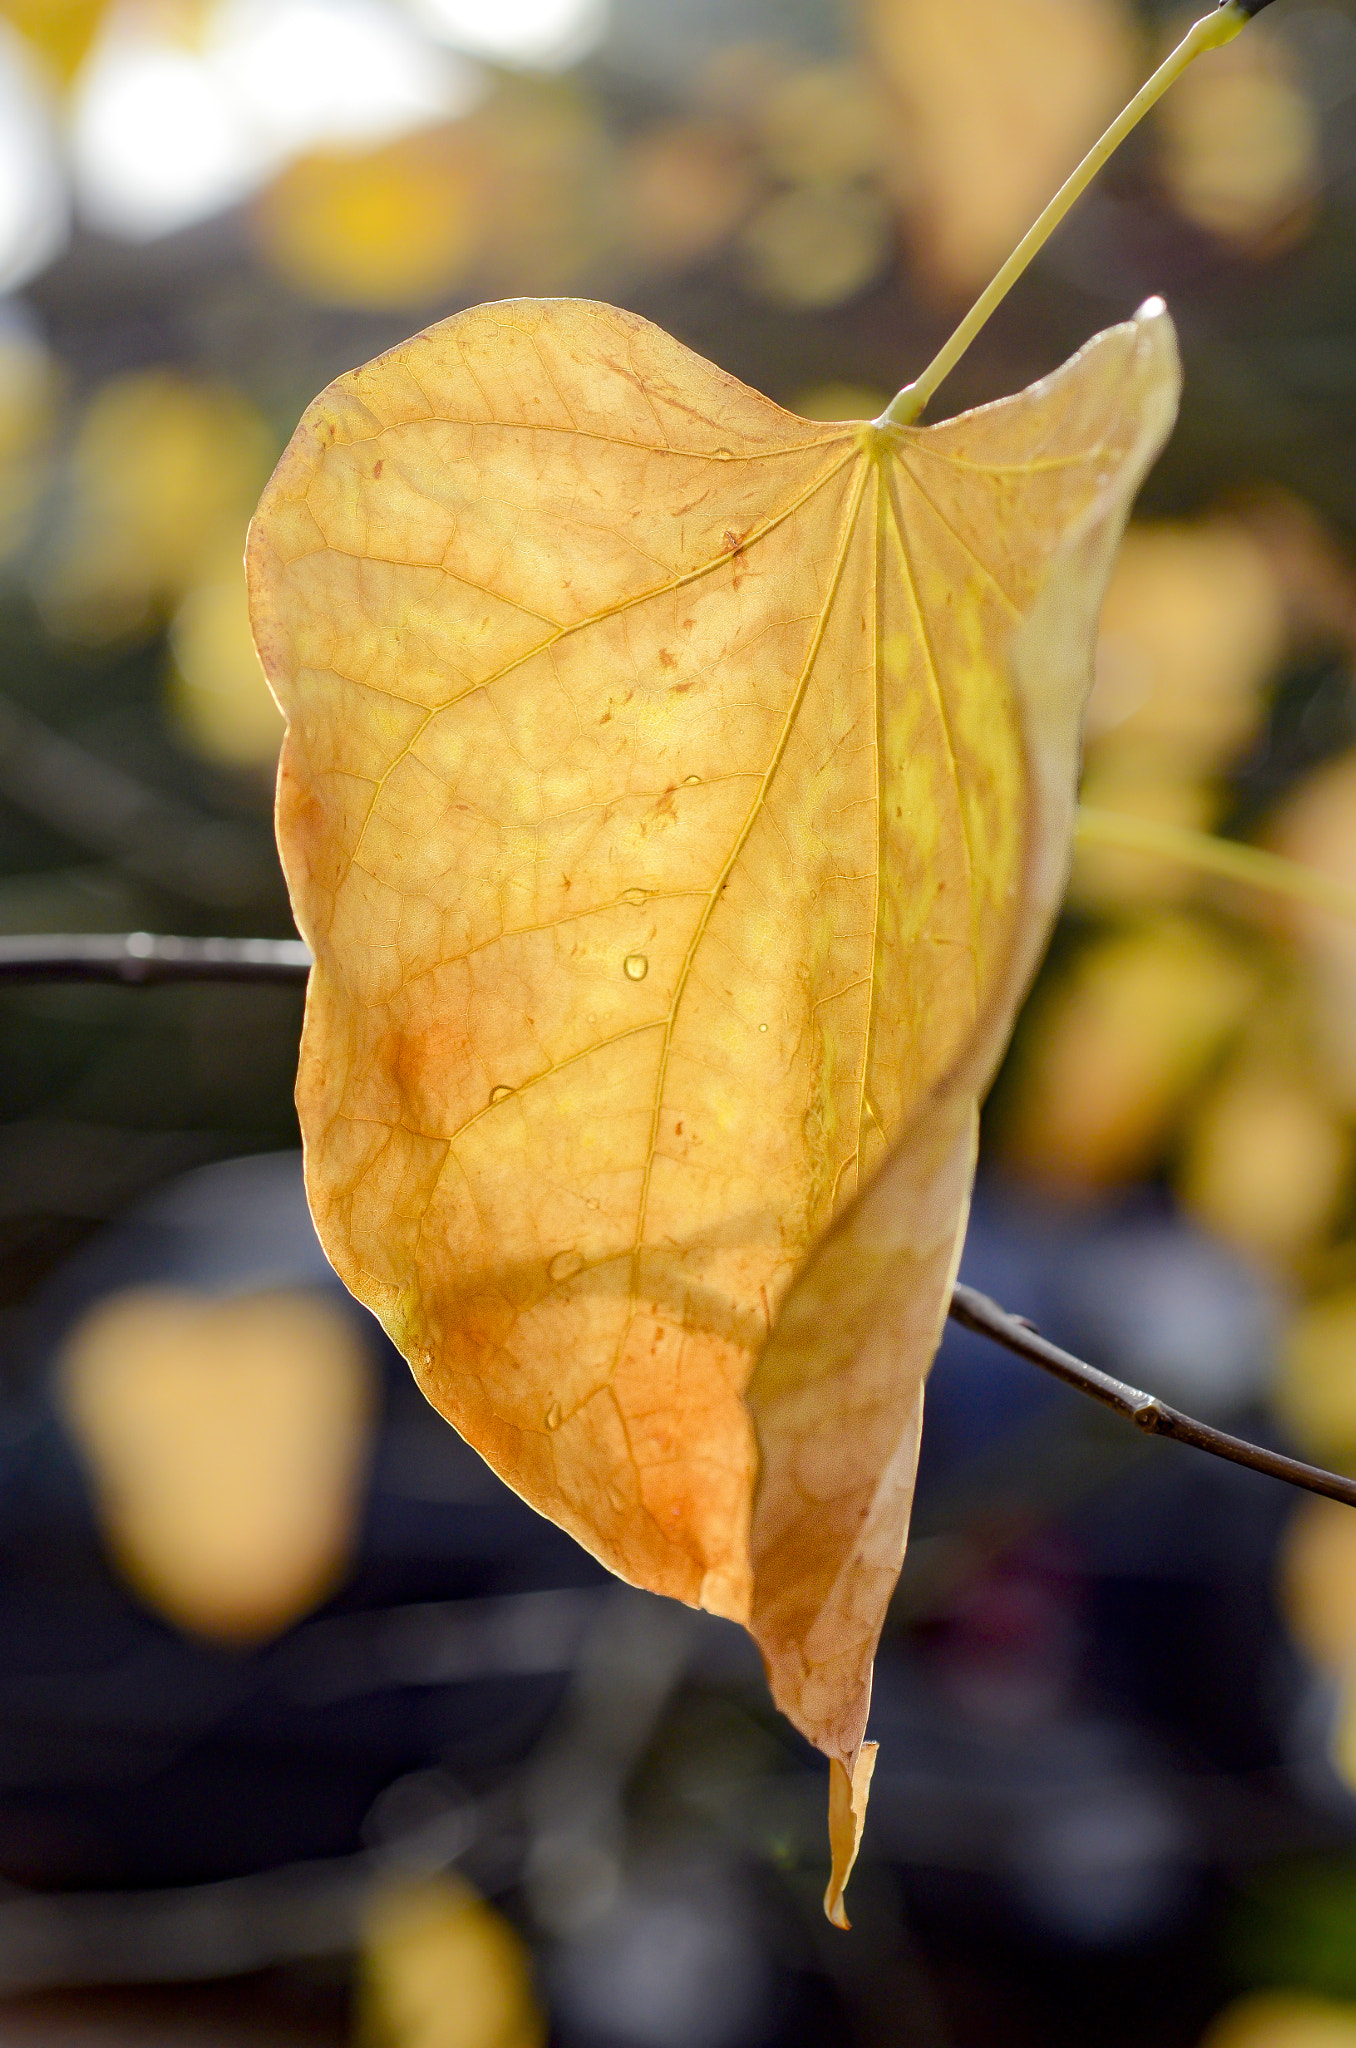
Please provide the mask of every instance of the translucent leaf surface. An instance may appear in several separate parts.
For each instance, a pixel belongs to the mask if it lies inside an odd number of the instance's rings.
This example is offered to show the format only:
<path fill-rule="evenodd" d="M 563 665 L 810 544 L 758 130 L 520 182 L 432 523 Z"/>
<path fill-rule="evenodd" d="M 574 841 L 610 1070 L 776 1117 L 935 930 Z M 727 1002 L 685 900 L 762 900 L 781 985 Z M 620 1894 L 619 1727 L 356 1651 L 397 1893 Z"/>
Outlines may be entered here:
<path fill-rule="evenodd" d="M 279 833 L 300 929 L 315 950 L 298 1089 L 316 1225 L 340 1274 L 380 1316 L 438 1407 L 516 1488 L 625 1578 L 749 1624 L 784 1710 L 852 1779 L 866 1723 L 873 1652 L 904 1550 L 926 1373 L 940 1330 L 968 1200 L 976 1112 L 1064 883 L 1081 712 L 1105 571 L 1134 489 L 1172 421 L 1178 376 L 1170 322 L 1154 305 L 1023 394 L 935 428 L 816 424 L 790 415 L 634 316 L 591 303 L 520 301 L 462 313 L 333 385 L 309 409 L 260 506 L 249 550 L 256 639 L 289 723 L 279 784 Z"/>

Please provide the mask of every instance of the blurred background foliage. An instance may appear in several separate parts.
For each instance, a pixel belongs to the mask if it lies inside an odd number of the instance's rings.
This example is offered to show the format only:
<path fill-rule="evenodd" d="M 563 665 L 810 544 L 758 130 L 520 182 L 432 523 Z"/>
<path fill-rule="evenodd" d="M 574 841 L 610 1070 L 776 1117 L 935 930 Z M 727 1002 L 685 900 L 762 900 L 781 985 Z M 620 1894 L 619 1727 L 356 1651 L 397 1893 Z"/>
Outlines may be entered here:
<path fill-rule="evenodd" d="M 37 2044 L 336 2043 L 418 2048 L 778 2048 L 839 2042 L 923 2048 L 1347 2048 L 1356 2042 L 1356 1516 L 1134 1437 L 970 1339 L 947 1338 L 931 1394 L 916 1533 L 878 1672 L 880 1770 L 850 1939 L 822 1927 L 822 1786 L 729 1629 L 627 1594 L 499 1487 L 443 1426 L 329 1277 L 303 1210 L 290 1092 L 299 1002 L 265 988 L 10 989 L 0 1014 L 0 2041 Z M 239 556 L 253 500 L 303 406 L 327 379 L 460 306 L 511 293 L 594 295 L 630 305 L 785 404 L 819 419 L 871 415 L 922 362 L 1192 10 L 1105 0 L 0 0 L 0 930 L 288 933 L 268 814 L 280 725 L 249 642 Z M 1194 69 L 1103 175 L 950 380 L 944 410 L 985 402 L 1038 376 L 1153 291 L 1169 298 L 1186 358 L 1184 413 L 1128 535 L 1103 616 L 1084 795 L 1104 809 L 1255 841 L 1356 888 L 1356 0 L 1279 0 L 1231 46 Z M 966 1275 L 1068 1343 L 1180 1404 L 1356 1473 L 1356 925 L 1200 877 L 1159 857 L 1091 844 L 989 1112 Z"/>

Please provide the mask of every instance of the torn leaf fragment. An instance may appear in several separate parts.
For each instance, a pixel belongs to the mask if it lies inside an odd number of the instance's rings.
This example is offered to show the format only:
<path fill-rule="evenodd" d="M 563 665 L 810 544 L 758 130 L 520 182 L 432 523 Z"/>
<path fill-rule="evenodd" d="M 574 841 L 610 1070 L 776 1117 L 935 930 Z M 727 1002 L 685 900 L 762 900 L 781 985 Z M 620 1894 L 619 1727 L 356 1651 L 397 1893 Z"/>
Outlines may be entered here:
<path fill-rule="evenodd" d="M 834 1925 L 846 1932 L 850 1927 L 843 1901 L 847 1883 L 859 1851 L 870 1785 L 878 1751 L 876 1742 L 863 1743 L 850 1770 L 836 1758 L 830 1760 L 829 1829 L 832 1870 L 824 1901 L 825 1914 Z"/>

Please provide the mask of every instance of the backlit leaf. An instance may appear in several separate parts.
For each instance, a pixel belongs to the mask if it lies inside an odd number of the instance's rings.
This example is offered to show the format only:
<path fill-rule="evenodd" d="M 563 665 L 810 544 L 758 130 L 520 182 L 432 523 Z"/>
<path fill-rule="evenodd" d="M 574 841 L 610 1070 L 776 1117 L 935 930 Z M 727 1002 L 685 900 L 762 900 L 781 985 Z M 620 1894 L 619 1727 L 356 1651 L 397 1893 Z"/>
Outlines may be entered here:
<path fill-rule="evenodd" d="M 837 1756 L 830 1761 L 829 1825 L 832 1871 L 825 1899 L 825 1911 L 834 1924 L 846 1929 L 849 1925 L 843 1905 L 843 1894 L 859 1849 L 867 1802 L 878 1749 L 875 1742 L 862 1742 L 850 1772 Z"/>
<path fill-rule="evenodd" d="M 1064 884 L 1079 724 L 1104 573 L 1136 484 L 1171 423 L 1178 375 L 1170 322 L 1152 305 L 1023 394 L 934 428 L 814 423 L 788 414 L 634 316 L 585 302 L 524 300 L 462 313 L 331 386 L 308 411 L 263 500 L 249 547 L 256 641 L 287 718 L 278 826 L 299 926 L 315 950 L 298 1088 L 316 1225 L 342 1277 L 383 1320 L 435 1403 L 521 1493 L 623 1577 L 749 1624 L 785 1712 L 851 1779 L 863 1745 L 875 1645 L 904 1550 L 926 1371 L 937 1342 L 969 1196 L 976 1113 Z"/>

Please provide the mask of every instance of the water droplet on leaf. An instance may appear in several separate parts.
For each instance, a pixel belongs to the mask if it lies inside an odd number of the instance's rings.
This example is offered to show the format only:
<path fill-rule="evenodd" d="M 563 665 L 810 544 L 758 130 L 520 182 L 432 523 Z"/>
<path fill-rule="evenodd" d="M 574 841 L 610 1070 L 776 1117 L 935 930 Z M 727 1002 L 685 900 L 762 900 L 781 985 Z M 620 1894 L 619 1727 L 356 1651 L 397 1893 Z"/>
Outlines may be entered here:
<path fill-rule="evenodd" d="M 558 1282 L 568 1279 L 582 1269 L 584 1262 L 583 1257 L 577 1249 L 570 1248 L 557 1253 L 550 1262 L 548 1270 L 551 1279 Z"/>
<path fill-rule="evenodd" d="M 562 1410 L 559 1403 L 552 1401 L 546 1413 L 545 1421 L 547 1429 L 553 1431 L 559 1428 L 562 1420 Z"/>
<path fill-rule="evenodd" d="M 626 957 L 624 964 L 624 972 L 629 979 L 637 982 L 643 980 L 647 974 L 649 965 L 647 956 L 637 953 Z"/>
<path fill-rule="evenodd" d="M 643 904 L 646 900 L 646 891 L 639 889 L 630 889 L 624 892 L 622 900 L 628 904 L 638 906 Z"/>
<path fill-rule="evenodd" d="M 491 1104 L 501 1102 L 514 1092 L 508 1085 L 500 1084 L 492 1088 L 489 1099 Z"/>

